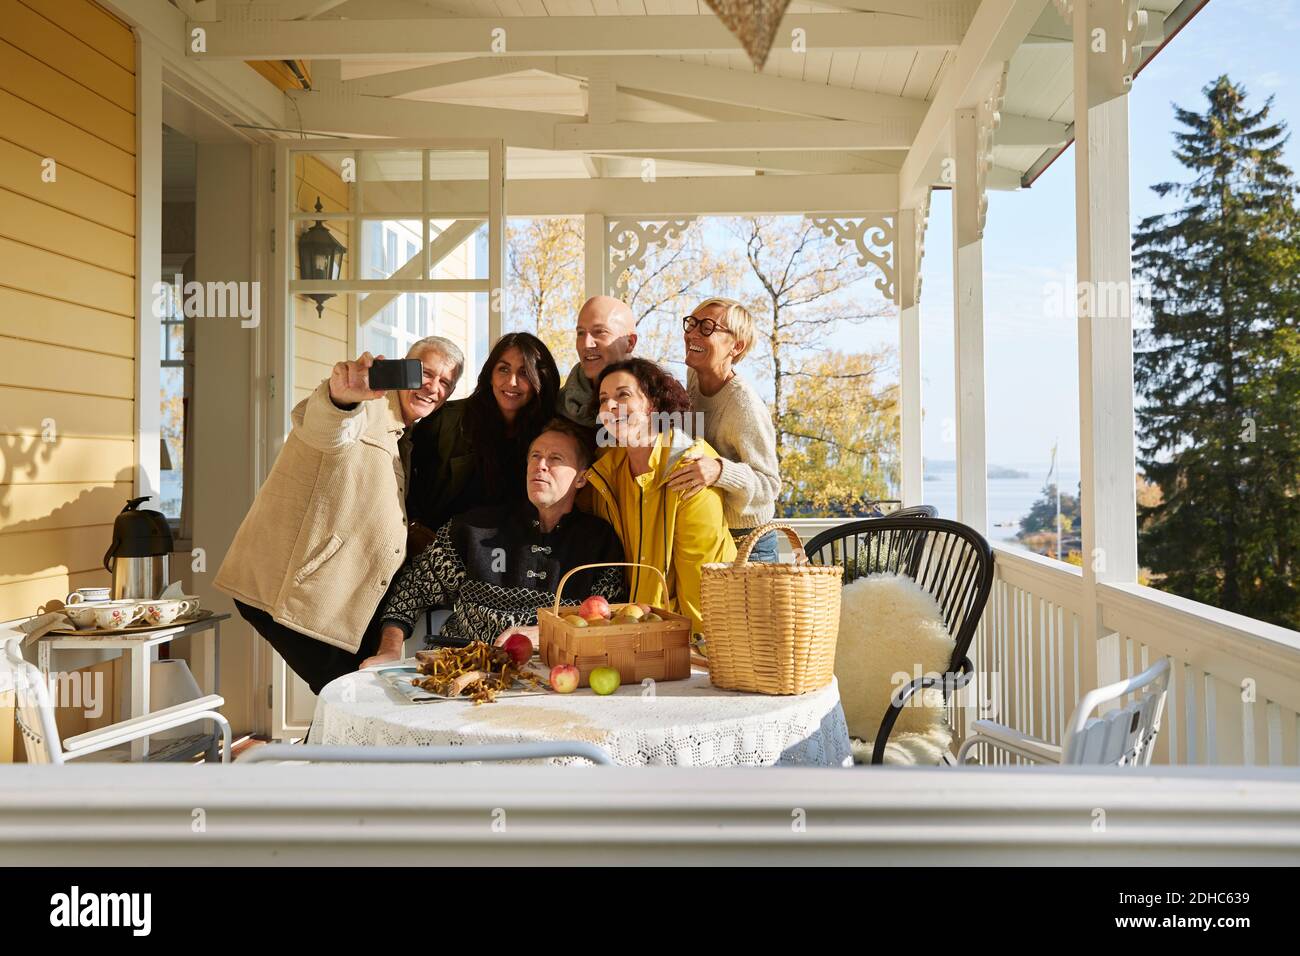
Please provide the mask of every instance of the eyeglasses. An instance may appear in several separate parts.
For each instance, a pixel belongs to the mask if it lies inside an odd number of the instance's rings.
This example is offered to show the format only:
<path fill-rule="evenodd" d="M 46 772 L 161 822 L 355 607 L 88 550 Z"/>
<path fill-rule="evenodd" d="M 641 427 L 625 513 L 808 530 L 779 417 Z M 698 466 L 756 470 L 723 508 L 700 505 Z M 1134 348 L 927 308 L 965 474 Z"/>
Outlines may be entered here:
<path fill-rule="evenodd" d="M 692 315 L 683 317 L 682 322 L 684 331 L 689 332 L 698 327 L 701 335 L 709 338 L 716 329 L 730 334 L 731 330 L 709 318 L 700 319 Z"/>

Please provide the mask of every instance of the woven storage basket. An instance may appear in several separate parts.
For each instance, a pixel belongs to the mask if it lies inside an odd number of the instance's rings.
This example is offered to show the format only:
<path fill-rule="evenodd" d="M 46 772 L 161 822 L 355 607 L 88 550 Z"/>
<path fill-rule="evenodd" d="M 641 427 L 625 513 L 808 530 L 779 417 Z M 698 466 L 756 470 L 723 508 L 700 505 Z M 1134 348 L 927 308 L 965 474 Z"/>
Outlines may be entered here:
<path fill-rule="evenodd" d="M 648 678 L 658 681 L 686 679 L 691 674 L 690 619 L 657 606 L 652 609 L 664 619 L 658 622 L 590 627 L 576 627 L 561 619 L 562 610 L 576 614 L 577 606 L 560 607 L 564 586 L 570 576 L 581 570 L 606 566 L 641 567 L 658 573 L 667 594 L 667 583 L 661 570 L 647 564 L 612 563 L 577 566 L 562 577 L 557 588 L 554 606 L 540 608 L 538 614 L 540 657 L 548 668 L 562 663 L 576 665 L 580 674 L 579 686 L 589 686 L 590 671 L 603 666 L 613 667 L 620 673 L 620 684 L 639 683 Z"/>
<path fill-rule="evenodd" d="M 787 526 L 769 522 L 753 530 L 742 542 L 734 564 L 713 563 L 703 566 L 702 593 L 703 623 L 711 682 L 720 688 L 777 695 L 802 694 L 822 688 L 832 681 L 839 621 L 843 567 L 810 565 L 797 532 Z M 785 533 L 794 547 L 795 564 L 747 563 L 751 549 L 760 538 L 773 529 Z"/>

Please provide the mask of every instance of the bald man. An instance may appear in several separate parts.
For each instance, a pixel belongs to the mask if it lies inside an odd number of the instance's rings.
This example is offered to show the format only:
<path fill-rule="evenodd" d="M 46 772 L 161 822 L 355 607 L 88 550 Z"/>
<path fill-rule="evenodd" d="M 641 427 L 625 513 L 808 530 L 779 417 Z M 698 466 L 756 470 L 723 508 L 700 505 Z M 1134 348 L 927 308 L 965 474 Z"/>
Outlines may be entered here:
<path fill-rule="evenodd" d="M 598 295 L 587 300 L 579 311 L 576 332 L 577 363 L 573 368 L 558 397 L 557 411 L 568 419 L 590 428 L 595 428 L 597 399 L 595 382 L 604 367 L 632 355 L 637 339 L 635 316 L 626 304 L 610 296 Z"/>

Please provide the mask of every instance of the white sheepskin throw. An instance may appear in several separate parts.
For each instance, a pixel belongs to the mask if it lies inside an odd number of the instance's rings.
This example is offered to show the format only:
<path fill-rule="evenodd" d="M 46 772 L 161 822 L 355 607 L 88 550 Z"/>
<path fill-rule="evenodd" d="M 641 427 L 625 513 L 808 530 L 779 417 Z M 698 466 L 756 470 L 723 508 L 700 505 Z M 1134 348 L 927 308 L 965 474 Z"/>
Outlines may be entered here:
<path fill-rule="evenodd" d="M 872 743 L 897 688 L 919 676 L 944 673 L 948 667 L 954 647 L 936 600 L 912 579 L 896 574 L 875 574 L 854 581 L 843 587 L 839 633 L 834 668 L 850 735 L 855 738 L 854 753 L 857 762 L 870 762 Z M 935 688 L 914 696 L 896 720 L 884 762 L 892 764 L 938 764 L 952 741 L 945 717 L 941 689 Z"/>

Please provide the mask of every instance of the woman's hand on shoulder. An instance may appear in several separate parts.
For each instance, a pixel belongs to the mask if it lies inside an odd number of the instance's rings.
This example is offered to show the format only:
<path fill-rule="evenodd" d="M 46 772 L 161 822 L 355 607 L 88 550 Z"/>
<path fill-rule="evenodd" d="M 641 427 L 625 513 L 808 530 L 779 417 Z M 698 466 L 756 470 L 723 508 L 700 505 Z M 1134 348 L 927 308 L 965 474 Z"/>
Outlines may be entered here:
<path fill-rule="evenodd" d="M 684 456 L 679 464 L 665 484 L 667 488 L 677 491 L 682 494 L 684 500 L 688 500 L 705 488 L 716 484 L 722 472 L 721 459 L 692 453 Z"/>

